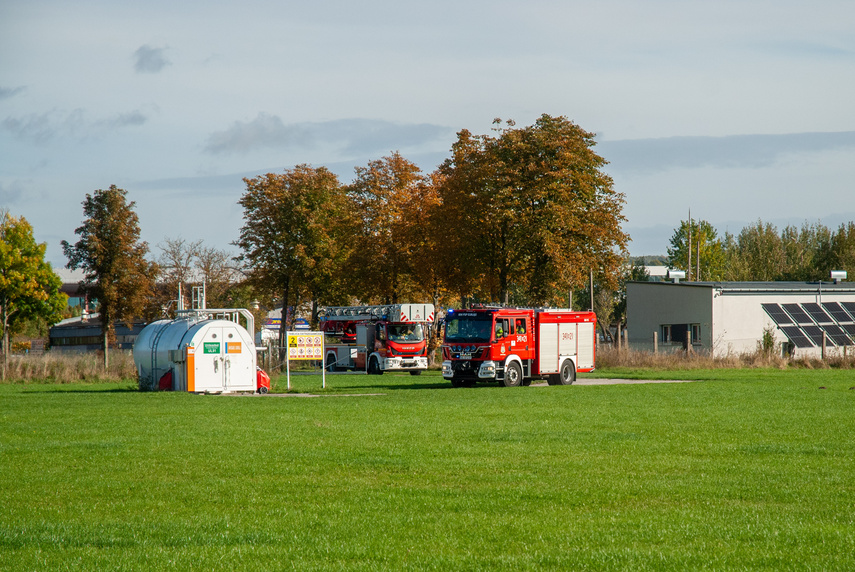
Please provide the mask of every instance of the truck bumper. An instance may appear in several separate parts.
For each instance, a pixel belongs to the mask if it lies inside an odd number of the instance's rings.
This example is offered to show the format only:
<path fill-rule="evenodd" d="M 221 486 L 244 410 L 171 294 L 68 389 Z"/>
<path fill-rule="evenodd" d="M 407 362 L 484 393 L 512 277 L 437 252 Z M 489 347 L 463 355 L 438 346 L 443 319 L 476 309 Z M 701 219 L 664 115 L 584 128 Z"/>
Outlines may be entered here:
<path fill-rule="evenodd" d="M 383 358 L 382 367 L 383 371 L 401 371 L 426 370 L 428 366 L 427 357 L 419 356 L 414 356 L 412 357 L 406 356 L 400 357 Z"/>
<path fill-rule="evenodd" d="M 442 363 L 442 371 L 443 377 L 449 379 L 453 378 L 475 380 L 491 380 L 496 378 L 496 366 L 495 362 L 490 360 L 479 362 L 480 361 L 459 360 L 451 361 L 447 360 Z"/>

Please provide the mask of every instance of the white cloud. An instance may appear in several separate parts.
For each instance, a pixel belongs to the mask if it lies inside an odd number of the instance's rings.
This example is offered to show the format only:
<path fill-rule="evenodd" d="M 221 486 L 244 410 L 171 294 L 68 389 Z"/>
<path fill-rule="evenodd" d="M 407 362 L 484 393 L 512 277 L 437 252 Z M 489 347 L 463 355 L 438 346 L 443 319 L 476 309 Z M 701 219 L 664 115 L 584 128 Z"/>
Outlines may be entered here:
<path fill-rule="evenodd" d="M 718 137 L 675 137 L 651 139 L 604 141 L 599 142 L 596 149 L 603 157 L 610 161 L 609 170 L 619 172 L 650 172 L 681 168 L 719 167 L 724 168 L 754 168 L 769 167 L 789 155 L 822 152 L 848 148 L 855 150 L 855 131 L 838 132 L 796 133 L 776 135 L 759 134 Z"/>
<path fill-rule="evenodd" d="M 451 128 L 429 124 L 402 124 L 388 121 L 361 119 L 345 119 L 323 122 L 309 122 L 286 124 L 276 115 L 261 113 L 254 119 L 247 122 L 237 121 L 228 129 L 211 134 L 204 148 L 207 153 L 216 155 L 248 152 L 266 148 L 328 148 L 347 155 L 369 155 L 399 149 L 420 149 L 454 133 Z"/>
<path fill-rule="evenodd" d="M 147 45 L 142 45 L 134 53 L 134 60 L 135 58 L 134 68 L 137 73 L 158 73 L 172 63 L 165 56 L 166 48 L 157 48 Z"/>
<path fill-rule="evenodd" d="M 124 112 L 108 117 L 91 121 L 87 119 L 85 109 L 76 109 L 71 111 L 62 111 L 56 110 L 40 113 L 33 113 L 18 117 L 8 117 L 0 123 L 0 128 L 12 134 L 17 140 L 37 145 L 45 145 L 58 138 L 70 138 L 81 139 L 91 137 L 97 137 L 124 127 L 143 125 L 147 120 L 147 116 L 139 110 Z"/>
<path fill-rule="evenodd" d="M 22 86 L 12 88 L 0 87 L 0 100 L 9 99 L 23 92 L 26 88 Z"/>

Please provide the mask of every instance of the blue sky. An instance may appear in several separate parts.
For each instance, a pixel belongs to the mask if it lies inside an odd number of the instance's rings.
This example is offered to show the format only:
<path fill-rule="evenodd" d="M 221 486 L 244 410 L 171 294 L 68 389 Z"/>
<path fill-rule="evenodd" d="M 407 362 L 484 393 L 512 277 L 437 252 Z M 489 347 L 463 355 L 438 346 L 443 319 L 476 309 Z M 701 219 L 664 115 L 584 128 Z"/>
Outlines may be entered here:
<path fill-rule="evenodd" d="M 330 166 L 346 182 L 354 168 L 397 150 L 429 172 L 445 157 L 459 129 L 487 133 L 495 116 L 529 125 L 541 114 L 564 115 L 598 136 L 598 152 L 610 162 L 606 169 L 626 198 L 625 214 L 633 255 L 664 253 L 672 231 L 689 212 L 733 233 L 759 218 L 780 225 L 820 221 L 832 227 L 855 218 L 855 3 L 844 1 L 597 1 L 464 2 L 347 1 L 144 2 L 9 0 L 0 4 L 0 207 L 29 219 L 55 267 L 66 264 L 58 242 L 75 240 L 85 194 L 116 183 L 137 203 L 142 232 L 156 256 L 164 238 L 204 239 L 206 245 L 230 249 L 243 222 L 237 201 L 245 187 L 240 179 L 305 163 Z"/>

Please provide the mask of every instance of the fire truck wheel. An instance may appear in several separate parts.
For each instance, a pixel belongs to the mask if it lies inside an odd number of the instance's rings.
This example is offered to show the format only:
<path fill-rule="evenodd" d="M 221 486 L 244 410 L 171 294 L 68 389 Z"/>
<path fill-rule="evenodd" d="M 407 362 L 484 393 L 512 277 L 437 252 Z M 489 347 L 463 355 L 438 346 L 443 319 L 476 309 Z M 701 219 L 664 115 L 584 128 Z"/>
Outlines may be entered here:
<path fill-rule="evenodd" d="M 519 365 L 515 362 L 510 362 L 506 368 L 503 382 L 505 387 L 517 387 L 522 385 L 522 374 Z"/>
<path fill-rule="evenodd" d="M 563 362 L 560 371 L 558 380 L 560 385 L 572 385 L 576 378 L 576 372 L 575 367 L 572 361 L 568 359 Z"/>
<path fill-rule="evenodd" d="M 372 357 L 369 363 L 368 374 L 373 375 L 382 375 L 382 370 L 380 369 L 379 362 L 376 357 Z"/>
<path fill-rule="evenodd" d="M 421 370 L 412 370 L 408 373 L 413 376 L 417 376 L 421 374 Z"/>
<path fill-rule="evenodd" d="M 258 393 L 264 395 L 262 394 L 267 394 L 269 391 L 270 390 L 266 387 L 262 386 L 263 387 L 258 388 Z"/>
<path fill-rule="evenodd" d="M 328 372 L 335 372 L 336 370 L 336 358 L 334 355 L 330 355 L 327 357 L 326 368 Z"/>

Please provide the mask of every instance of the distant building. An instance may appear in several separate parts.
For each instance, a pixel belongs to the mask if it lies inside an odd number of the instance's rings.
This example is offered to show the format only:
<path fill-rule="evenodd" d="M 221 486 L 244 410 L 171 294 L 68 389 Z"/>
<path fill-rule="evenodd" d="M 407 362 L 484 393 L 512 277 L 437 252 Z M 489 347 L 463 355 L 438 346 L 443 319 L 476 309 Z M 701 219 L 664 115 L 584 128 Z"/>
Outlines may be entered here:
<path fill-rule="evenodd" d="M 60 291 L 68 296 L 68 307 L 74 307 L 79 306 L 83 309 L 87 309 L 87 301 L 85 296 L 78 292 L 79 285 L 85 278 L 85 272 L 78 270 L 63 269 L 54 269 L 54 272 L 59 276 L 62 281 Z"/>
<path fill-rule="evenodd" d="M 629 347 L 641 350 L 653 350 L 655 333 L 659 351 L 683 350 L 688 342 L 694 350 L 717 356 L 755 352 L 766 331 L 771 331 L 777 352 L 789 352 L 797 356 L 820 356 L 824 337 L 827 350 L 841 352 L 845 346 L 851 354 L 855 343 L 855 283 L 835 282 L 628 282 L 627 287 L 627 326 Z"/>
<path fill-rule="evenodd" d="M 650 277 L 650 281 L 657 282 L 665 281 L 667 278 L 668 267 L 661 265 L 649 265 L 644 267 Z"/>
<path fill-rule="evenodd" d="M 79 317 L 63 320 L 50 328 L 49 333 L 51 352 L 82 352 L 102 349 L 101 328 L 101 322 L 98 312 L 85 317 Z M 137 336 L 145 326 L 147 322 L 137 321 L 132 324 L 130 328 L 123 322 L 115 322 L 116 343 L 119 349 L 132 349 Z"/>

